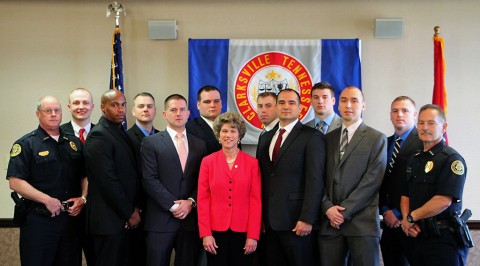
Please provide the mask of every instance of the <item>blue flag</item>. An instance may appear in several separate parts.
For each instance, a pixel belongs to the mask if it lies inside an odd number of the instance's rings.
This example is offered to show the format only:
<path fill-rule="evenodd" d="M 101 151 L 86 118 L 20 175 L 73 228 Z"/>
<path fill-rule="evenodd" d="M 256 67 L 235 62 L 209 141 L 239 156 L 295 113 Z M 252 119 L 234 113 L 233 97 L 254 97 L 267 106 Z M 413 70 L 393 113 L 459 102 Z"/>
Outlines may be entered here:
<path fill-rule="evenodd" d="M 110 80 L 110 84 L 109 88 L 118 90 L 124 94 L 123 72 L 122 51 L 121 33 L 119 28 L 117 27 L 114 32 L 113 36 L 112 45 L 112 58 L 111 63 Z M 127 126 L 126 116 L 124 121 L 121 126 L 126 130 Z"/>
<path fill-rule="evenodd" d="M 189 98 L 190 119 L 200 116 L 196 106 L 198 89 L 206 85 L 212 85 L 220 89 L 222 100 L 222 112 L 231 111 L 241 114 L 247 123 L 247 134 L 241 142 L 247 144 L 256 144 L 262 125 L 256 113 L 256 99 L 259 94 L 266 91 L 276 92 L 287 87 L 297 90 L 301 97 L 301 107 L 300 120 L 307 121 L 313 118 L 313 112 L 310 107 L 310 94 L 311 88 L 316 82 L 325 81 L 331 83 L 336 90 L 337 97 L 346 86 L 355 86 L 361 89 L 360 39 L 291 40 L 256 40 L 210 39 L 189 39 Z"/>

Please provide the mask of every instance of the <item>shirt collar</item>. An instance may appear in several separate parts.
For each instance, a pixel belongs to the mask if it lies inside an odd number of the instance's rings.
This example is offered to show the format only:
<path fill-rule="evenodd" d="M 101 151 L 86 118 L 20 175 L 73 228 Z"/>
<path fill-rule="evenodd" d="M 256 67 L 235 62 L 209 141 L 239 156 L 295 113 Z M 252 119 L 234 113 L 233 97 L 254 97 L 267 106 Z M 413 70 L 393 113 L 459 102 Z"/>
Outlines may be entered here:
<path fill-rule="evenodd" d="M 405 141 L 408 137 L 415 127 L 412 127 L 412 128 L 408 130 L 402 134 L 400 136 L 395 133 L 393 138 L 394 142 L 399 136 L 402 140 L 403 141 Z"/>
<path fill-rule="evenodd" d="M 210 127 L 213 131 L 213 121 L 210 120 L 202 116 L 200 116 Z"/>
<path fill-rule="evenodd" d="M 77 124 L 72 120 L 71 123 L 75 136 L 79 137 L 79 132 L 82 127 Z M 91 123 L 89 123 L 84 127 L 83 128 L 85 129 L 85 133 L 88 134 L 91 128 Z M 84 136 L 86 136 L 85 134 Z"/>
<path fill-rule="evenodd" d="M 326 117 L 322 120 L 319 118 L 315 116 L 314 119 L 315 123 L 314 126 L 315 126 L 321 121 L 322 121 L 328 126 L 330 126 L 332 122 L 335 115 L 335 112 L 332 112 L 331 114 Z"/>
<path fill-rule="evenodd" d="M 291 132 L 293 128 L 297 123 L 298 121 L 298 117 L 296 120 L 288 124 L 288 125 L 282 128 L 286 130 L 286 132 Z M 280 126 L 279 124 L 279 128 L 280 130 Z"/>
<path fill-rule="evenodd" d="M 349 140 L 351 135 L 352 136 L 358 128 L 363 121 L 361 118 L 356 122 L 347 127 L 342 122 L 342 127 L 341 131 L 342 129 L 342 133 L 344 129 L 347 128 L 349 136 Z"/>
<path fill-rule="evenodd" d="M 137 126 L 142 132 L 145 136 L 150 136 L 148 135 L 154 134 L 155 130 L 153 126 L 152 129 L 152 131 L 151 132 L 144 128 L 139 124 L 137 122 L 135 123 Z"/>
<path fill-rule="evenodd" d="M 268 132 L 269 131 L 273 129 L 277 124 L 279 122 L 279 118 L 277 118 L 269 124 L 264 127 L 264 130 Z"/>
<path fill-rule="evenodd" d="M 169 134 L 173 141 L 174 139 L 175 141 L 175 138 L 178 132 L 174 130 L 167 125 L 166 130 L 168 134 Z M 185 137 L 186 139 L 187 137 L 187 133 L 185 128 L 182 132 Z"/>

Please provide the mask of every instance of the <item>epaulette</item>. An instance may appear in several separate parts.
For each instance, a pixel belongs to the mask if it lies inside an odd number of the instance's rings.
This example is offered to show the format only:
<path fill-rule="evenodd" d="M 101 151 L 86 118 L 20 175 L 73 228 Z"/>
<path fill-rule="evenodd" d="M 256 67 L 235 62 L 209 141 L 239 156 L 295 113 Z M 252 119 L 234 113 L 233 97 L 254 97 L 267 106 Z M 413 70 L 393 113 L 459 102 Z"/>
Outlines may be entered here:
<path fill-rule="evenodd" d="M 447 146 L 442 149 L 442 153 L 446 154 L 448 156 L 454 155 L 459 153 L 454 149 L 450 147 Z"/>
<path fill-rule="evenodd" d="M 31 132 L 26 134 L 16 141 L 18 142 L 22 141 L 30 137 L 32 137 L 36 135 L 37 133 L 37 129 L 36 129 Z"/>
<path fill-rule="evenodd" d="M 421 150 L 416 150 L 414 155 L 415 157 L 420 155 L 422 152 Z"/>

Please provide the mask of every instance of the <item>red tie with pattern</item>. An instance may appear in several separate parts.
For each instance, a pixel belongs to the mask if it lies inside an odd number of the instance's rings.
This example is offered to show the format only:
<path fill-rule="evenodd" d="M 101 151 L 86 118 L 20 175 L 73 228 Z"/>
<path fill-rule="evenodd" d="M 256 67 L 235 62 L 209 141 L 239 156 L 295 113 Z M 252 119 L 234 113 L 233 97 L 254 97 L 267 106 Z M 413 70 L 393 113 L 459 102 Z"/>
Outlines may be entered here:
<path fill-rule="evenodd" d="M 278 137 L 275 143 L 274 148 L 272 154 L 272 162 L 276 161 L 281 145 L 283 137 L 282 139 L 282 137 L 286 130 L 283 128 L 282 127 L 279 131 Z"/>
<path fill-rule="evenodd" d="M 84 144 L 86 140 L 85 139 L 85 135 L 84 137 L 85 132 L 85 128 L 81 128 L 79 131 L 79 137 L 80 141 Z"/>

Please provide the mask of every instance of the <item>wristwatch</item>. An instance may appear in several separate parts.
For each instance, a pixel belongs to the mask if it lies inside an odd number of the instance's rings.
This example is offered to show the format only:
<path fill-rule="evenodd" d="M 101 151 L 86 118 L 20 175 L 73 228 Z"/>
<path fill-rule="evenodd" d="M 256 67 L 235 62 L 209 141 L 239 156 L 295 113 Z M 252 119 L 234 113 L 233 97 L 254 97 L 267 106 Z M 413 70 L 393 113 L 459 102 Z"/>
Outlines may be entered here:
<path fill-rule="evenodd" d="M 87 198 L 86 197 L 82 195 L 81 197 L 83 200 L 84 206 L 87 202 Z"/>
<path fill-rule="evenodd" d="M 407 216 L 407 218 L 406 218 L 409 223 L 415 223 L 415 222 L 412 216 L 411 217 L 411 213 L 410 212 Z"/>
<path fill-rule="evenodd" d="M 196 208 L 197 205 L 194 199 L 190 197 L 191 198 L 186 199 L 189 200 L 191 202 L 191 206 L 192 208 Z"/>

